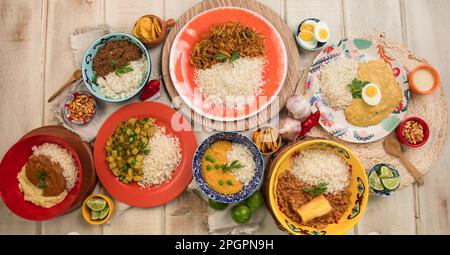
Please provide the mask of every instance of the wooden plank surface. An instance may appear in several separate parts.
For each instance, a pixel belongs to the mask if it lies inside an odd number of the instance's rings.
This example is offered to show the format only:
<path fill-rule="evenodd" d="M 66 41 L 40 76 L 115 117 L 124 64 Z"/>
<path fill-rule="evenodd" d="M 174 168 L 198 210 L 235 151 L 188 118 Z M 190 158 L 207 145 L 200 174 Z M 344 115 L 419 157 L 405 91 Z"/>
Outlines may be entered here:
<path fill-rule="evenodd" d="M 45 76 L 44 117 L 46 125 L 55 123 L 53 109 L 53 104 L 46 103 L 47 99 L 66 81 L 77 67 L 74 66 L 73 56 L 70 45 L 70 34 L 74 32 L 77 28 L 88 26 L 94 26 L 103 22 L 103 10 L 102 1 L 87 0 L 81 1 L 72 0 L 68 1 L 49 0 L 45 1 L 48 5 L 47 25 L 46 34 L 46 47 Z M 41 222 L 41 234 L 66 234 L 70 232 L 76 232 L 82 234 L 101 234 L 101 229 L 97 226 L 91 226 L 84 222 L 81 215 L 80 209 L 49 221 Z"/>
<path fill-rule="evenodd" d="M 450 85 L 449 87 L 450 72 L 448 65 L 450 58 L 450 52 L 448 46 L 448 42 L 450 39 L 448 32 L 448 24 L 450 24 L 450 16 L 448 15 L 449 1 L 444 0 L 422 1 L 414 1 L 408 0 L 401 3 L 404 5 L 406 35 L 408 43 L 408 47 L 414 51 L 420 56 L 425 58 L 440 71 L 441 78 L 442 82 L 441 87 L 447 96 L 447 108 L 450 104 Z M 436 163 L 434 168 L 425 176 L 425 185 L 417 189 L 418 203 L 417 207 L 420 220 L 418 227 L 418 233 L 423 234 L 450 234 L 450 188 L 448 184 L 450 177 L 450 173 L 449 169 L 450 163 L 450 144 L 447 140 L 440 157 Z"/>
<path fill-rule="evenodd" d="M 410 186 L 399 191 L 389 198 L 382 198 L 370 197 L 367 210 L 364 216 L 358 225 L 357 234 L 366 234 L 369 232 L 376 232 L 384 234 L 414 234 L 416 230 L 415 211 L 415 203 L 414 188 Z M 343 19 L 345 22 L 345 28 L 346 36 L 351 36 L 384 32 L 388 38 L 398 42 L 403 42 L 402 33 L 402 21 L 399 1 L 385 0 L 369 0 L 365 1 L 351 0 L 343 1 Z M 380 224 L 380 219 L 383 219 L 382 224 Z"/>
<path fill-rule="evenodd" d="M 166 19 L 177 18 L 201 0 L 164 0 L 156 1 L 134 0 L 132 4 L 119 0 L 69 0 L 65 1 L 51 0 L 32 1 L 20 0 L 0 0 L 0 18 L 2 22 L 2 35 L 0 39 L 1 63 L 4 68 L 0 72 L 0 156 L 27 131 L 43 124 L 54 123 L 50 105 L 44 101 L 68 78 L 74 69 L 68 36 L 77 28 L 107 22 L 116 31 L 129 32 L 135 19 L 145 13 L 157 14 Z M 450 39 L 445 26 L 450 20 L 446 12 L 450 7 L 450 1 L 444 0 L 285 0 L 261 0 L 283 18 L 293 34 L 301 18 L 316 17 L 326 20 L 332 32 L 331 43 L 349 35 L 365 34 L 384 31 L 389 39 L 405 43 L 419 55 L 427 59 L 441 71 L 442 87 L 448 96 L 450 92 L 448 81 L 450 74 L 447 67 L 450 57 L 447 43 Z M 23 220 L 13 215 L 0 202 L 0 234 L 65 234 L 72 231 L 85 234 L 201 234 L 207 231 L 200 223 L 204 223 L 206 212 L 206 204 L 191 194 L 186 193 L 165 206 L 151 209 L 134 208 L 127 211 L 112 226 L 92 227 L 83 222 L 79 210 L 45 223 L 36 223 Z M 450 213 L 448 207 L 450 174 L 448 170 L 449 158 L 441 156 L 434 168 L 427 174 L 425 187 L 411 187 L 400 191 L 388 199 L 370 198 L 368 209 L 355 231 L 349 233 L 366 234 L 373 231 L 385 234 L 450 234 Z M 152 78 L 160 75 L 160 59 L 162 46 L 150 50 L 153 63 Z M 268 214 L 258 234 L 280 234 Z M 301 70 L 313 59 L 315 54 L 301 50 Z M 199 142 L 210 133 L 197 132 Z M 164 92 L 159 102 L 171 103 Z M 450 154 L 450 145 L 447 141 L 443 154 Z M 18 75 L 17 70 L 25 72 Z"/>
<path fill-rule="evenodd" d="M 23 134 L 32 129 L 42 125 L 43 115 L 42 105 L 43 101 L 43 73 L 42 64 L 44 59 L 43 52 L 43 46 L 44 40 L 42 32 L 46 20 L 41 18 L 45 8 L 41 1 L 21 1 L 0 1 L 0 18 L 2 26 L 0 41 L 0 66 L 0 106 L 0 157 L 2 158 L 10 146 L 14 144 Z M 36 234 L 39 230 L 39 224 L 21 219 L 10 212 L 2 202 L 0 202 L 0 233 L 17 234 Z"/>

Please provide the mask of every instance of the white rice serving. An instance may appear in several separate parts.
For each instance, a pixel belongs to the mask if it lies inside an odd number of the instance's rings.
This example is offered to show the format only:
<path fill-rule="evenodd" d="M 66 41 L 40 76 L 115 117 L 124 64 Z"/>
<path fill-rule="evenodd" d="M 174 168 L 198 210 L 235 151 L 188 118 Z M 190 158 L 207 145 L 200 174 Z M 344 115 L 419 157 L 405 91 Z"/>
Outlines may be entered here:
<path fill-rule="evenodd" d="M 181 161 L 181 149 L 178 137 L 174 137 L 166 133 L 165 128 L 159 126 L 153 137 L 149 141 L 147 145 L 149 152 L 148 154 L 144 156 L 143 163 L 143 175 L 142 179 L 138 184 L 144 188 L 162 184 L 172 179 L 173 172 L 177 168 Z"/>
<path fill-rule="evenodd" d="M 353 98 L 350 90 L 348 86 L 357 75 L 358 67 L 359 65 L 357 60 L 351 59 L 340 59 L 340 60 L 333 62 L 326 65 L 321 68 L 320 79 L 320 90 L 326 101 L 330 106 L 338 110 L 342 110 L 351 104 Z"/>
<path fill-rule="evenodd" d="M 322 182 L 327 183 L 327 192 L 332 193 L 338 192 L 346 189 L 350 182 L 350 173 L 348 165 L 344 159 L 332 151 L 319 149 L 309 149 L 301 152 L 293 161 L 292 174 L 299 179 L 310 185 L 316 185 Z"/>
<path fill-rule="evenodd" d="M 203 94 L 208 101 L 216 105 L 221 105 L 225 104 L 229 107 L 233 107 L 240 108 L 253 101 L 255 97 L 263 93 L 262 86 L 266 85 L 263 78 L 264 67 L 266 63 L 265 58 L 260 57 L 256 58 L 239 58 L 231 63 L 227 62 L 222 63 L 218 63 L 207 69 L 196 69 L 194 76 L 194 80 L 201 93 Z"/>
<path fill-rule="evenodd" d="M 249 149 L 243 145 L 238 143 L 232 143 L 232 147 L 230 151 L 228 151 L 227 156 L 227 160 L 230 165 L 234 160 L 238 160 L 243 166 L 242 168 L 232 169 L 231 173 L 236 179 L 238 181 L 245 186 L 252 180 L 256 172 L 256 164 L 253 158 L 253 156 Z"/>
<path fill-rule="evenodd" d="M 133 71 L 122 74 L 120 76 L 114 72 L 110 73 L 104 77 L 98 77 L 97 82 L 100 88 L 100 90 L 107 98 L 118 99 L 128 97 L 134 94 L 141 84 L 143 80 L 146 73 L 147 67 L 147 62 L 144 56 L 139 59 L 134 61 L 130 61 L 129 64 Z"/>
<path fill-rule="evenodd" d="M 57 163 L 61 166 L 62 170 L 62 175 L 64 176 L 66 183 L 66 189 L 69 191 L 74 187 L 78 179 L 78 171 L 76 166 L 75 161 L 69 152 L 65 149 L 56 144 L 49 143 L 45 143 L 39 146 L 33 146 L 32 148 L 33 152 L 32 156 L 36 156 L 41 155 L 46 156 L 52 161 Z"/>

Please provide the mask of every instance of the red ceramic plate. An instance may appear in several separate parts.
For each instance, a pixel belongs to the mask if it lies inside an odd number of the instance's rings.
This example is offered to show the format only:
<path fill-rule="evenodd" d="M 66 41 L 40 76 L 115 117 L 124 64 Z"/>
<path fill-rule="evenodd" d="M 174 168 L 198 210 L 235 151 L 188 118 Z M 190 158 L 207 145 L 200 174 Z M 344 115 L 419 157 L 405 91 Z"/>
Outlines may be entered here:
<path fill-rule="evenodd" d="M 272 24 L 259 14 L 246 9 L 233 7 L 221 7 L 208 10 L 196 16 L 185 25 L 176 36 L 171 49 L 169 62 L 171 79 L 176 89 L 187 105 L 199 114 L 208 118 L 221 121 L 231 121 L 244 119 L 253 116 L 265 108 L 273 102 L 281 89 L 285 79 L 287 71 L 287 55 L 283 40 Z M 256 97 L 255 103 L 246 106 L 244 110 L 238 110 L 231 108 L 213 106 L 203 98 L 201 92 L 197 89 L 193 78 L 195 69 L 190 62 L 190 53 L 195 44 L 203 34 L 207 33 L 211 26 L 225 23 L 230 21 L 238 21 L 248 26 L 253 28 L 264 36 L 265 40 L 266 54 L 267 63 L 265 67 L 263 79 L 266 83 L 262 88 L 264 93 Z"/>
<path fill-rule="evenodd" d="M 48 220 L 63 214 L 71 208 L 79 194 L 82 183 L 82 177 L 81 164 L 75 150 L 65 141 L 55 136 L 42 134 L 28 136 L 19 141 L 11 147 L 5 155 L 0 165 L 0 190 L 3 201 L 10 210 L 20 217 L 30 220 L 39 221 Z M 69 151 L 75 161 L 76 166 L 78 170 L 78 181 L 74 187 L 63 201 L 56 205 L 50 208 L 45 208 L 35 205 L 30 202 L 24 200 L 24 195 L 19 189 L 18 184 L 17 175 L 32 154 L 32 147 L 41 145 L 45 143 L 49 143 L 56 144 Z"/>
<path fill-rule="evenodd" d="M 97 174 L 101 182 L 105 188 L 112 196 L 125 203 L 133 206 L 142 207 L 149 207 L 162 205 L 170 201 L 175 198 L 184 191 L 192 179 L 192 168 L 191 166 L 193 155 L 197 147 L 197 143 L 195 135 L 191 127 L 190 123 L 183 118 L 182 114 L 163 104 L 155 102 L 140 102 L 130 104 L 123 107 L 111 115 L 105 122 L 99 131 L 95 141 L 94 150 L 94 162 Z M 179 166 L 174 172 L 171 180 L 161 185 L 143 189 L 137 183 L 129 184 L 125 184 L 121 182 L 113 175 L 106 162 L 105 145 L 107 140 L 113 133 L 119 123 L 133 117 L 138 118 L 150 117 L 156 119 L 156 124 L 166 128 L 166 132 L 179 138 L 182 156 L 182 159 Z"/>

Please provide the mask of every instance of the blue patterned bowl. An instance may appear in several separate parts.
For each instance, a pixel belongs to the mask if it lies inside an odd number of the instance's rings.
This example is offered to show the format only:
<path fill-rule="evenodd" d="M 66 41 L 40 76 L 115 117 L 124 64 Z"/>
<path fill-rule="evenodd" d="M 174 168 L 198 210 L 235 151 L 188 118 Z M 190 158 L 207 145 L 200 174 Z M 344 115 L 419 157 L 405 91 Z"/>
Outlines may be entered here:
<path fill-rule="evenodd" d="M 194 155 L 193 162 L 193 176 L 200 189 L 205 195 L 214 200 L 225 203 L 237 203 L 247 198 L 258 189 L 259 189 L 262 183 L 264 172 L 264 168 L 263 157 L 254 143 L 247 137 L 235 132 L 220 132 L 210 136 L 203 141 L 197 149 Z M 238 143 L 243 145 L 249 149 L 253 156 L 253 158 L 256 164 L 256 173 L 250 183 L 244 186 L 240 192 L 227 195 L 216 192 L 209 186 L 203 177 L 201 167 L 202 159 L 207 148 L 216 142 L 225 140 L 234 143 Z"/>
<path fill-rule="evenodd" d="M 86 51 L 85 55 L 82 62 L 82 72 L 83 80 L 90 92 L 96 97 L 102 100 L 109 102 L 120 102 L 125 101 L 133 97 L 140 92 L 146 83 L 148 79 L 151 72 L 151 60 L 145 47 L 138 39 L 131 35 L 124 33 L 111 33 L 97 39 Z M 96 80 L 95 75 L 93 68 L 93 60 L 97 52 L 101 48 L 107 43 L 111 41 L 116 41 L 119 40 L 127 40 L 138 46 L 141 50 L 147 60 L 147 69 L 145 72 L 141 83 L 134 93 L 127 97 L 119 98 L 120 99 L 107 98 L 101 91 L 98 85 L 95 81 Z"/>

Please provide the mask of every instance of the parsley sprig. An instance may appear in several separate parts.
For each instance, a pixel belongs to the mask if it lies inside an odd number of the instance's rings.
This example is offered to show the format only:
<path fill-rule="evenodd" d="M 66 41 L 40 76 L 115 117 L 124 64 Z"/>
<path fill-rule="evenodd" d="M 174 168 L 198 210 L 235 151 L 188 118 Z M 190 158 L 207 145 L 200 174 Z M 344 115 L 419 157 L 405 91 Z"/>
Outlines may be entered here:
<path fill-rule="evenodd" d="M 109 60 L 111 66 L 114 68 L 116 74 L 119 76 L 126 73 L 130 72 L 134 70 L 129 64 L 129 63 L 120 67 L 118 67 L 117 62 L 116 60 L 112 59 Z"/>
<path fill-rule="evenodd" d="M 320 182 L 313 188 L 304 188 L 304 190 L 305 192 L 311 194 L 309 195 L 317 196 L 327 191 L 327 187 L 328 183 L 324 182 Z"/>
<path fill-rule="evenodd" d="M 348 84 L 348 88 L 349 87 L 352 94 L 352 96 L 354 99 L 361 98 L 362 96 L 362 89 L 370 82 L 366 81 L 362 81 L 355 78 L 354 78 L 351 84 Z"/>
<path fill-rule="evenodd" d="M 240 50 L 237 50 L 229 57 L 226 55 L 220 52 L 217 53 L 215 57 L 215 59 L 220 61 L 224 60 L 228 60 L 229 63 L 231 63 L 236 60 L 240 57 Z"/>
<path fill-rule="evenodd" d="M 224 163 L 226 164 L 216 164 L 218 165 L 217 169 L 222 169 L 223 174 L 224 173 L 233 169 L 238 169 L 244 167 L 238 160 L 234 160 L 230 164 Z"/>
<path fill-rule="evenodd" d="M 38 171 L 36 174 L 36 176 L 39 181 L 38 187 L 42 189 L 46 188 L 45 177 L 46 179 L 47 175 L 44 171 Z"/>

